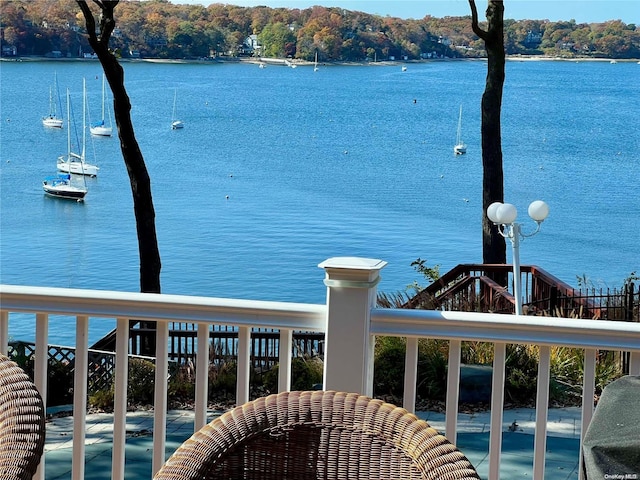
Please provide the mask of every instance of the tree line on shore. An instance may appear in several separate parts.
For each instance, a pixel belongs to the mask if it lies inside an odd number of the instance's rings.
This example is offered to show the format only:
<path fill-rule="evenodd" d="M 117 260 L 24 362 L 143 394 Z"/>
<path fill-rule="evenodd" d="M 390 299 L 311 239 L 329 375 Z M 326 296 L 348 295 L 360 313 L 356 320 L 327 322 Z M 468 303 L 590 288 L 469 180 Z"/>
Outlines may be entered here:
<path fill-rule="evenodd" d="M 402 59 L 484 57 L 485 53 L 482 41 L 472 32 L 470 16 L 437 18 L 427 15 L 421 19 L 405 19 L 386 17 L 334 7 L 317 6 L 305 9 L 259 7 L 242 7 L 218 3 L 207 6 L 171 4 L 166 0 L 120 2 L 116 11 L 118 25 L 112 36 L 111 47 L 122 57 L 139 56 L 149 58 L 209 58 L 219 56 L 258 55 L 268 57 L 288 57 L 313 61 L 317 51 L 320 61 L 350 61 Z M 570 57 L 640 58 L 640 28 L 617 20 L 588 24 L 573 21 L 507 20 L 504 26 L 506 55 L 544 55 Z M 84 33 L 84 22 L 75 0 L 7 0 L 0 5 L 2 55 L 49 55 L 53 52 L 64 57 L 78 57 L 92 53 Z"/>

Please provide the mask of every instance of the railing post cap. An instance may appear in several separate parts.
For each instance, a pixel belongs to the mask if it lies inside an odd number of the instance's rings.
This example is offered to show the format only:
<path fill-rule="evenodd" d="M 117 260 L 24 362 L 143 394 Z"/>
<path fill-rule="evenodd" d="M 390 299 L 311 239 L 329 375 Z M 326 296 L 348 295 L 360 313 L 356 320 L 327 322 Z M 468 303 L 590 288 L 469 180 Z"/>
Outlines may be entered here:
<path fill-rule="evenodd" d="M 318 267 L 326 270 L 333 269 L 356 270 L 375 271 L 379 271 L 387 265 L 386 261 L 375 259 L 356 257 L 332 257 L 319 264 Z"/>

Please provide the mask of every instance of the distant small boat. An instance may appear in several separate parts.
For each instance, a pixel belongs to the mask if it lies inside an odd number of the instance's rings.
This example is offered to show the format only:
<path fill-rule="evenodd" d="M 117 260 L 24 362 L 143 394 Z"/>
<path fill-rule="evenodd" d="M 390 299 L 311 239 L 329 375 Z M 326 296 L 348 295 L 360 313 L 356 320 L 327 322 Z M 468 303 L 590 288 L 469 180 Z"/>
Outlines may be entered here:
<path fill-rule="evenodd" d="M 63 118 L 58 116 L 57 111 L 57 105 L 59 102 L 59 95 L 57 83 L 57 75 L 54 75 L 54 82 L 53 86 L 50 86 L 49 103 L 49 114 L 41 119 L 44 126 L 52 128 L 63 128 Z M 53 97 L 55 92 L 55 98 Z"/>
<path fill-rule="evenodd" d="M 315 54 L 314 67 L 314 72 L 317 72 L 319 70 L 318 65 L 318 54 L 316 50 Z"/>
<path fill-rule="evenodd" d="M 172 119 L 171 128 L 175 130 L 176 129 L 180 129 L 184 128 L 184 123 L 180 120 L 176 119 L 176 112 L 177 92 L 177 88 L 174 92 L 174 99 L 173 108 Z"/>
<path fill-rule="evenodd" d="M 402 73 L 403 72 L 407 71 L 407 67 L 403 65 L 401 69 Z"/>
<path fill-rule="evenodd" d="M 101 121 L 94 124 L 90 127 L 90 134 L 98 136 L 112 136 L 112 130 L 111 119 L 110 115 L 106 115 L 109 117 L 109 125 L 105 125 L 105 103 L 106 99 L 105 82 L 105 77 L 103 73 L 102 82 L 102 100 Z"/>
<path fill-rule="evenodd" d="M 616 60 L 612 60 L 611 59 L 610 64 L 617 64 L 617 61 Z"/>
<path fill-rule="evenodd" d="M 454 147 L 454 153 L 457 155 L 461 155 L 466 153 L 467 148 L 466 144 L 462 140 L 462 136 L 461 132 L 462 126 L 462 104 L 460 107 L 458 124 L 457 131 L 456 143 Z"/>

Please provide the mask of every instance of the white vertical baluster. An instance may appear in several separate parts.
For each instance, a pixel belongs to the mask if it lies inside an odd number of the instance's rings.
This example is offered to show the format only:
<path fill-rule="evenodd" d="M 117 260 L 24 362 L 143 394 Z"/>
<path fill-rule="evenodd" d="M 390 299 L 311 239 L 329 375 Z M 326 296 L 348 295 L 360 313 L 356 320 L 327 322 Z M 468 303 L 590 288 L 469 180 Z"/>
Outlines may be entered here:
<path fill-rule="evenodd" d="M 461 340 L 451 340 L 449 343 L 448 366 L 447 380 L 446 403 L 445 435 L 451 442 L 455 444 L 457 440 L 457 423 L 459 400 L 460 370 L 461 364 Z"/>
<path fill-rule="evenodd" d="M 197 338 L 196 371 L 195 406 L 194 431 L 198 431 L 207 424 L 208 390 L 209 356 L 210 324 L 202 323 L 198 325 Z"/>
<path fill-rule="evenodd" d="M 34 383 L 42 398 L 46 410 L 47 402 L 47 380 L 48 376 L 47 372 L 48 366 L 48 314 L 39 312 L 36 316 L 36 346 L 34 364 Z M 37 480 L 45 480 L 45 454 L 41 459 L 34 477 Z"/>
<path fill-rule="evenodd" d="M 74 362 L 75 367 L 74 382 L 73 423 L 73 444 L 72 467 L 72 480 L 85 480 L 85 452 L 87 397 L 88 355 L 88 329 L 89 317 L 78 315 L 76 321 L 76 348 Z"/>
<path fill-rule="evenodd" d="M 403 407 L 411 413 L 415 413 L 415 409 L 417 388 L 417 373 L 418 351 L 418 337 L 407 337 L 406 342 L 405 367 L 404 380 L 404 388 Z"/>
<path fill-rule="evenodd" d="M 534 453 L 533 476 L 533 480 L 544 480 L 546 449 L 549 391 L 550 369 L 550 346 L 539 346 L 539 359 L 537 385 L 536 408 L 536 422 L 534 442 Z"/>
<path fill-rule="evenodd" d="M 291 374 L 292 352 L 292 330 L 288 329 L 280 329 L 279 347 L 278 388 L 278 392 L 290 391 L 291 385 Z"/>
<path fill-rule="evenodd" d="M 249 400 L 250 370 L 251 366 L 250 355 L 251 329 L 248 327 L 238 327 L 238 334 L 237 365 L 237 381 L 236 404 L 241 405 Z"/>
<path fill-rule="evenodd" d="M 116 339 L 114 408 L 113 444 L 112 461 L 112 480 L 124 480 L 125 462 L 126 426 L 127 402 L 128 370 L 129 338 L 129 320 L 126 318 L 118 318 L 117 321 Z"/>
<path fill-rule="evenodd" d="M 157 322 L 156 333 L 156 362 L 155 385 L 154 410 L 153 454 L 152 467 L 152 475 L 155 475 L 164 463 L 165 459 L 166 440 L 167 398 L 168 376 L 168 322 Z"/>
<path fill-rule="evenodd" d="M 494 357 L 493 366 L 490 432 L 489 467 L 489 480 L 499 480 L 502 438 L 503 409 L 504 403 L 505 360 L 506 358 L 506 343 L 495 343 L 494 348 Z"/>
<path fill-rule="evenodd" d="M 590 348 L 584 351 L 583 393 L 582 406 L 582 413 L 580 439 L 580 444 L 579 479 L 584 480 L 584 474 L 582 469 L 583 461 L 583 446 L 584 436 L 588 426 L 592 419 L 594 408 L 595 382 L 595 374 L 597 350 Z"/>

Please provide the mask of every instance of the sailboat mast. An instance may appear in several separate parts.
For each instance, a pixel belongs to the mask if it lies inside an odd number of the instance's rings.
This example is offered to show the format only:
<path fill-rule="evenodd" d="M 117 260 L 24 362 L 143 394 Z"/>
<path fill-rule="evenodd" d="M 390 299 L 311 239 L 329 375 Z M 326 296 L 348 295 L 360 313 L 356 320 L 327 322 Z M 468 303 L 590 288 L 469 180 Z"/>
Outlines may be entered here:
<path fill-rule="evenodd" d="M 86 80 L 83 76 L 83 121 L 82 144 L 82 151 L 80 163 L 81 173 L 83 184 L 86 190 L 86 183 L 84 167 L 85 158 L 86 140 L 86 99 L 87 101 L 86 92 Z"/>
<path fill-rule="evenodd" d="M 86 136 L 86 80 L 87 79 L 83 78 L 83 122 L 82 141 L 82 145 L 81 162 L 84 162 L 85 158 Z"/>
<path fill-rule="evenodd" d="M 70 153 L 71 151 L 71 129 L 70 120 L 71 116 L 70 111 L 70 93 L 68 87 L 67 89 L 67 116 L 68 144 L 67 152 Z"/>
<path fill-rule="evenodd" d="M 54 87 L 57 98 L 57 105 L 54 107 L 57 113 L 57 111 L 58 106 L 62 114 L 62 105 L 61 101 L 58 87 L 57 82 L 57 73 L 58 72 L 54 73 Z"/>
<path fill-rule="evenodd" d="M 103 73 L 102 80 L 102 120 L 104 124 L 105 114 L 105 76 Z"/>
<path fill-rule="evenodd" d="M 172 116 L 172 122 L 175 121 L 176 113 L 176 109 L 177 93 L 177 89 L 174 89 L 174 98 Z"/>
<path fill-rule="evenodd" d="M 462 105 L 460 106 L 459 117 L 457 133 L 457 144 L 460 144 L 461 142 L 461 132 L 462 114 Z"/>
<path fill-rule="evenodd" d="M 50 86 L 50 97 L 49 101 L 50 107 L 50 116 L 55 116 L 56 112 L 55 104 L 53 100 L 53 88 L 54 87 Z"/>

